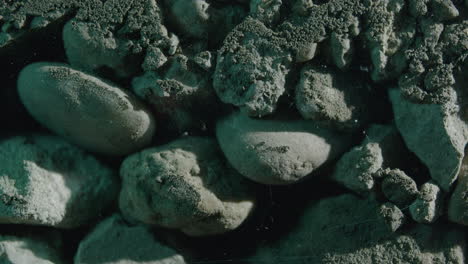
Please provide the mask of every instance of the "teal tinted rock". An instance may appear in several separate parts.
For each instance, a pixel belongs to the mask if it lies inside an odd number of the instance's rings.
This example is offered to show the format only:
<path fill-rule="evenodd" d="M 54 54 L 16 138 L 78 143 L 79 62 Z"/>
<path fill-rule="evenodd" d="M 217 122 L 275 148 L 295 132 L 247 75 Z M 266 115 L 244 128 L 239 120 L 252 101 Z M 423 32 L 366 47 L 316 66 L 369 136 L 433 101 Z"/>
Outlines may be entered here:
<path fill-rule="evenodd" d="M 155 123 L 152 115 L 142 103 L 132 94 L 96 77 L 83 73 L 63 64 L 53 63 L 35 63 L 28 66 L 21 71 L 18 81 L 18 91 L 22 102 L 31 115 L 39 122 L 50 130 L 87 150 L 112 155 L 124 155 L 139 150 L 151 142 L 155 128 Z"/>
<path fill-rule="evenodd" d="M 24 264 L 28 263 L 41 264 L 65 264 L 60 248 L 55 246 L 43 237 L 33 236 L 0 235 L 0 257 L 1 263 L 8 264 Z"/>
<path fill-rule="evenodd" d="M 464 148 L 468 141 L 468 126 L 452 109 L 459 108 L 455 104 L 455 92 L 451 92 L 452 101 L 445 104 L 426 104 L 414 103 L 404 98 L 399 90 L 393 89 L 389 92 L 395 118 L 395 123 L 409 149 L 416 154 L 429 170 L 431 178 L 443 189 L 447 192 L 456 179 L 459 172 L 464 154 Z"/>
<path fill-rule="evenodd" d="M 409 206 L 411 217 L 417 222 L 426 224 L 435 222 L 443 213 L 444 197 L 442 190 L 435 184 L 431 182 L 427 182 L 421 186 L 421 189 L 416 200 Z"/>
<path fill-rule="evenodd" d="M 387 169 L 382 172 L 384 178 L 382 182 L 382 190 L 385 196 L 393 203 L 403 208 L 409 205 L 416 197 L 418 193 L 416 182 L 402 171 L 398 169 L 392 169 L 394 170 Z"/>
<path fill-rule="evenodd" d="M 359 194 L 364 194 L 372 190 L 375 184 L 374 176 L 379 169 L 381 169 L 384 159 L 383 160 L 382 149 L 378 143 L 373 142 L 354 147 L 349 152 L 345 153 L 337 163 L 334 171 L 331 177 L 333 180 L 341 184 L 345 187 Z"/>
<path fill-rule="evenodd" d="M 210 138 L 184 137 L 168 144 L 153 148 L 147 149 L 126 158 L 121 167 L 120 173 L 123 181 L 120 195 L 119 206 L 124 216 L 131 220 L 138 220 L 144 223 L 170 228 L 178 229 L 190 236 L 199 236 L 221 234 L 237 228 L 250 214 L 255 204 L 255 196 L 250 182 L 245 179 L 233 169 L 227 166 L 224 160 L 215 140 Z"/>
<path fill-rule="evenodd" d="M 246 177 L 254 181 L 266 184 L 290 184 L 298 181 L 308 175 L 329 160 L 335 159 L 347 149 L 351 143 L 349 136 L 320 128 L 314 122 L 301 120 L 266 120 L 249 118 L 238 111 L 217 122 L 216 133 L 220 146 L 231 165 Z"/>
<path fill-rule="evenodd" d="M 82 22 L 72 19 L 63 27 L 63 41 L 67 57 L 70 64 L 74 67 L 90 72 L 96 71 L 105 66 L 109 69 L 112 69 L 117 76 L 122 77 L 128 77 L 135 73 L 139 70 L 138 60 L 130 58 L 137 56 L 131 52 L 129 43 L 116 37 L 105 30 L 91 23 Z"/>
<path fill-rule="evenodd" d="M 119 214 L 115 214 L 100 223 L 82 240 L 80 244 L 74 260 L 74 264 L 169 264 L 186 264 L 184 257 L 179 254 L 173 249 L 163 244 L 156 239 L 156 235 L 148 228 L 142 225 L 131 226 L 126 223 Z"/>
<path fill-rule="evenodd" d="M 325 125 L 342 130 L 353 130 L 367 125 L 373 116 L 378 112 L 374 110 L 381 106 L 376 102 L 383 101 L 377 98 L 370 88 L 370 84 L 366 82 L 364 76 L 359 73 L 355 72 L 344 73 L 325 66 L 308 65 L 302 68 L 300 79 L 296 87 L 295 94 L 296 107 L 304 119 L 311 119 Z"/>
<path fill-rule="evenodd" d="M 465 233 L 463 229 L 444 224 L 425 225 L 421 224 L 412 225 L 403 231 L 394 232 L 390 229 L 398 226 L 402 216 L 395 207 L 396 215 L 391 216 L 391 221 L 396 225 L 388 226 L 388 220 L 382 217 L 381 205 L 373 199 L 360 199 L 353 195 L 345 194 L 336 197 L 326 198 L 310 205 L 296 225 L 286 236 L 277 241 L 263 244 L 255 256 L 251 259 L 251 263 L 281 263 L 285 262 L 303 264 L 315 263 L 322 264 L 356 264 L 371 263 L 375 264 L 398 263 L 452 263 L 461 264 L 465 263 L 467 246 Z"/>
<path fill-rule="evenodd" d="M 113 172 L 85 152 L 57 137 L 51 136 L 31 135 L 33 136 L 20 136 L 8 139 L 0 143 L 0 223 L 8 223 L 52 226 L 62 228 L 73 228 L 88 224 L 109 207 L 117 196 L 118 184 L 113 176 Z"/>
<path fill-rule="evenodd" d="M 468 226 L 468 170 L 467 164 L 468 156 L 465 155 L 462 168 L 460 173 L 458 179 L 455 189 L 452 194 L 449 202 L 448 211 L 448 218 L 453 222 Z"/>

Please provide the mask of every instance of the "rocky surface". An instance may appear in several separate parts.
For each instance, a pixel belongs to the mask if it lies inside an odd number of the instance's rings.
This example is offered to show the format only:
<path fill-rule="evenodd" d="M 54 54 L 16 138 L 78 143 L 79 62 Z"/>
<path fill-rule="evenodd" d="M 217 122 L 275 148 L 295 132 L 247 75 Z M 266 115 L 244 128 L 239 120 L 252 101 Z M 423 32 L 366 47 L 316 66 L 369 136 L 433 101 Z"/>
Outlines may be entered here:
<path fill-rule="evenodd" d="M 38 264 L 63 264 L 67 263 L 63 255 L 63 242 L 61 234 L 54 230 L 38 230 L 30 229 L 26 230 L 23 226 L 22 230 L 18 229 L 14 230 L 11 229 L 7 232 L 3 232 L 0 236 L 0 258 L 2 263 L 11 264 L 37 263 Z"/>
<path fill-rule="evenodd" d="M 460 0 L 138 0 L 1 0 L 0 5 L 0 128 L 0 263 L 74 263 L 131 263 L 373 263 L 466 263 L 467 187 L 465 162 L 468 133 L 468 1 Z M 31 228 L 45 228 L 39 235 L 13 233 Z M 120 169 L 121 185 L 111 174 Z M 53 227 L 31 227 L 27 225 L 47 225 Z"/>
<path fill-rule="evenodd" d="M 272 263 L 294 260 L 295 263 L 387 263 L 395 261 L 405 263 L 465 263 L 464 251 L 466 251 L 466 241 L 463 233 L 458 227 L 439 225 L 430 226 L 424 225 L 416 225 L 402 232 L 398 231 L 394 232 L 389 231 L 382 218 L 378 216 L 378 202 L 372 199 L 364 200 L 348 194 L 325 199 L 311 205 L 307 210 L 294 230 L 282 240 L 261 248 L 251 262 Z"/>
<path fill-rule="evenodd" d="M 130 226 L 120 215 L 115 214 L 99 223 L 82 241 L 79 246 L 78 250 L 74 259 L 75 264 L 113 264 L 122 263 L 122 259 L 127 264 L 137 264 L 141 263 L 162 264 L 185 264 L 186 262 L 183 257 L 173 249 L 159 242 L 149 228 L 142 225 Z"/>
<path fill-rule="evenodd" d="M 9 223 L 53 226 L 59 228 L 73 228 L 90 224 L 100 213 L 105 212 L 116 198 L 118 190 L 118 183 L 113 171 L 108 168 L 87 153 L 57 137 L 42 135 L 32 135 L 30 136 L 19 136 L 8 139 L 0 143 L 0 159 L 3 163 L 0 167 L 0 223 Z"/>
<path fill-rule="evenodd" d="M 216 141 L 210 138 L 186 137 L 162 146 L 148 149 L 130 156 L 123 162 L 120 172 L 123 181 L 119 204 L 124 216 L 146 223 L 179 230 L 191 236 L 197 236 L 221 234 L 237 228 L 250 214 L 255 204 L 255 197 L 251 184 L 235 171 L 229 167 L 221 156 Z"/>

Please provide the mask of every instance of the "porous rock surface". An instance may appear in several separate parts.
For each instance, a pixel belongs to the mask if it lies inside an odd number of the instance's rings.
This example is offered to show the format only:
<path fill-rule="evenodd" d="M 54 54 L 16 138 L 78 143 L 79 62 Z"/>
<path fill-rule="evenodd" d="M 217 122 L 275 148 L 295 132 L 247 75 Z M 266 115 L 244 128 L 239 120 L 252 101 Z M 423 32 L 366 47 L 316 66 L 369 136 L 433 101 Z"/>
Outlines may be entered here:
<path fill-rule="evenodd" d="M 304 119 L 311 119 L 329 126 L 343 130 L 353 130 L 367 125 L 373 115 L 377 113 L 376 108 L 378 102 L 373 95 L 371 86 L 362 78 L 362 74 L 358 72 L 352 72 L 344 73 L 337 71 L 330 67 L 311 65 L 306 65 L 301 72 L 301 78 L 296 87 L 295 94 L 296 106 Z"/>
<path fill-rule="evenodd" d="M 101 222 L 82 240 L 74 259 L 74 264 L 170 264 L 186 264 L 184 257 L 171 248 L 163 244 L 156 239 L 156 235 L 147 227 L 140 225 L 130 226 L 119 214 L 115 214 Z"/>
<path fill-rule="evenodd" d="M 343 263 L 347 264 L 356 263 L 390 263 L 394 262 L 407 263 L 464 263 L 465 259 L 464 254 L 467 246 L 464 234 L 459 227 L 440 225 L 416 225 L 403 232 L 390 232 L 383 218 L 379 216 L 378 202 L 371 198 L 367 199 L 360 199 L 350 194 L 344 194 L 339 196 L 325 199 L 310 205 L 295 228 L 282 240 L 260 248 L 251 261 L 262 263 L 275 263 L 294 260 L 294 263 Z"/>
<path fill-rule="evenodd" d="M 250 182 L 246 180 L 234 170 L 227 165 L 215 140 L 210 138 L 192 137 L 185 137 L 164 145 L 147 149 L 126 158 L 121 167 L 122 187 L 119 204 L 124 216 L 148 224 L 156 225 L 168 228 L 178 229 L 191 236 L 198 236 L 220 234 L 227 232 L 236 228 L 245 221 L 255 206 L 255 195 Z"/>
<path fill-rule="evenodd" d="M 0 144 L 0 158 L 1 162 L 0 171 L 0 223 L 9 223 L 52 226 L 59 228 L 74 228 L 89 224 L 102 212 L 105 212 L 117 196 L 118 185 L 112 171 L 88 154 L 58 137 L 43 135 L 31 135 L 29 136 L 18 136 L 4 140 Z"/>

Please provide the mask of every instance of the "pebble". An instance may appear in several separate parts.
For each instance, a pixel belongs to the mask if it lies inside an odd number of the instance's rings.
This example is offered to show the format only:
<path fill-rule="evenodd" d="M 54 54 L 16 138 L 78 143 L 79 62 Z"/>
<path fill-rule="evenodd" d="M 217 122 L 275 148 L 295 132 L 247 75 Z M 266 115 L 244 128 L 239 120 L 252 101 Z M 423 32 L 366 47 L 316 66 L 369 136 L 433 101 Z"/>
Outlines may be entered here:
<path fill-rule="evenodd" d="M 279 120 L 255 119 L 248 117 L 241 112 L 234 112 L 229 116 L 217 122 L 216 133 L 220 146 L 231 165 L 246 177 L 254 181 L 265 184 L 280 185 L 289 184 L 299 181 L 310 174 L 328 161 L 336 158 L 349 148 L 350 140 L 348 135 L 320 128 L 313 121 L 295 120 Z"/>
<path fill-rule="evenodd" d="M 125 155 L 137 151 L 151 143 L 155 128 L 155 121 L 150 111 L 141 103 L 137 97 L 126 91 L 121 89 L 114 85 L 101 79 L 76 70 L 64 64 L 43 62 L 30 64 L 21 71 L 18 81 L 18 91 L 22 102 L 28 111 L 37 121 L 57 134 L 67 139 L 73 143 L 90 151 L 110 155 Z"/>
<path fill-rule="evenodd" d="M 418 193 L 416 182 L 404 172 L 398 169 L 393 169 L 391 170 L 387 169 L 382 172 L 384 178 L 381 187 L 384 194 L 391 202 L 397 205 L 401 208 L 408 206 L 416 197 Z"/>
<path fill-rule="evenodd" d="M 251 183 L 245 179 L 233 169 L 228 167 L 215 140 L 210 138 L 192 137 L 184 137 L 162 146 L 147 149 L 126 158 L 121 167 L 120 173 L 123 181 L 119 204 L 123 215 L 131 221 L 136 220 L 148 224 L 174 229 L 178 229 L 190 236 L 201 236 L 221 234 L 235 229 L 245 221 L 252 211 L 256 202 Z"/>
<path fill-rule="evenodd" d="M 441 190 L 437 185 L 431 182 L 427 182 L 421 186 L 420 193 L 419 191 L 418 198 L 409 206 L 411 216 L 413 220 L 419 223 L 429 224 L 434 222 L 441 216 L 443 203 L 444 198 Z"/>
<path fill-rule="evenodd" d="M 44 135 L 15 136 L 0 143 L 0 224 L 10 223 L 51 226 L 59 228 L 74 228 L 89 224 L 109 207 L 118 195 L 118 184 L 113 176 L 113 171 L 99 163 L 96 159 L 76 147 L 57 137 Z"/>

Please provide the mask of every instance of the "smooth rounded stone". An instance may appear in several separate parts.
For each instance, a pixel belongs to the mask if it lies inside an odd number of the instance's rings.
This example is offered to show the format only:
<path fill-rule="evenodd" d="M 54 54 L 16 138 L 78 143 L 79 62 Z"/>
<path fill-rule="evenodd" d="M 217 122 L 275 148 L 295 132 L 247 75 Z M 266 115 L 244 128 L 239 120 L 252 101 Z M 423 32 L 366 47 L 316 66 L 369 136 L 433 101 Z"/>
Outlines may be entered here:
<path fill-rule="evenodd" d="M 417 198 L 409 207 L 411 216 L 414 221 L 425 224 L 432 223 L 436 221 L 440 217 L 443 212 L 443 205 L 444 201 L 442 191 L 437 185 L 431 182 L 428 182 L 422 185 Z"/>
<path fill-rule="evenodd" d="M 102 28 L 95 23 L 83 22 L 73 19 L 65 24 L 62 34 L 64 46 L 68 61 L 72 66 L 85 71 L 94 72 L 98 71 L 103 68 L 111 69 L 116 76 L 121 77 L 129 77 L 138 72 L 139 67 L 137 55 L 132 53 L 130 49 L 131 46 L 129 40 L 120 39 L 110 32 Z"/>
<path fill-rule="evenodd" d="M 451 196 L 448 207 L 448 217 L 450 221 L 467 226 L 468 226 L 468 156 L 465 155 L 461 171 L 458 177 L 458 181 L 454 191 Z"/>
<path fill-rule="evenodd" d="M 381 205 L 373 199 L 360 199 L 354 195 L 344 194 L 336 197 L 326 198 L 312 204 L 306 210 L 300 220 L 286 236 L 279 240 L 262 245 L 249 263 L 279 263 L 356 264 L 371 263 L 376 264 L 399 263 L 455 263 L 460 264 L 465 263 L 467 256 L 467 244 L 464 230 L 451 225 L 429 225 L 417 224 L 403 228 L 394 232 L 390 231 L 385 221 L 380 215 Z"/>
<path fill-rule="evenodd" d="M 402 171 L 398 169 L 387 169 L 382 172 L 383 179 L 381 188 L 386 198 L 397 205 L 401 207 L 405 207 L 409 205 L 416 197 L 418 193 L 416 182 Z"/>
<path fill-rule="evenodd" d="M 41 135 L 32 135 L 30 136 L 19 136 L 8 139 L 0 143 L 0 223 L 8 223 L 52 226 L 59 228 L 73 228 L 89 224 L 112 204 L 118 193 L 118 184 L 111 170 L 101 164 L 95 159 L 81 150 L 58 137 Z"/>
<path fill-rule="evenodd" d="M 247 178 L 260 183 L 277 185 L 292 184 L 304 178 L 328 161 L 336 158 L 348 149 L 351 142 L 349 135 L 343 134 L 320 128 L 314 122 L 301 120 L 279 120 L 253 119 L 240 112 L 236 112 L 217 122 L 216 133 L 220 146 L 231 165 Z"/>
<path fill-rule="evenodd" d="M 76 70 L 64 64 L 54 63 L 35 63 L 26 67 L 21 71 L 18 81 L 18 91 L 22 102 L 31 115 L 39 122 L 50 130 L 87 150 L 110 155 L 125 155 L 136 151 L 146 146 L 151 142 L 155 129 L 155 122 L 151 113 L 135 96 L 101 79 Z"/>
<path fill-rule="evenodd" d="M 155 235 L 146 227 L 142 225 L 129 226 L 119 214 L 115 214 L 100 223 L 81 241 L 77 252 L 74 259 L 74 264 L 186 264 L 184 257 L 171 248 L 163 244 L 157 240 Z"/>
<path fill-rule="evenodd" d="M 251 213 L 255 204 L 255 197 L 252 184 L 227 165 L 215 140 L 210 138 L 184 137 L 165 145 L 148 149 L 130 156 L 126 158 L 121 167 L 120 173 L 123 180 L 119 203 L 122 213 L 130 220 L 136 219 L 144 223 L 161 226 L 167 228 L 179 229 L 184 233 L 191 236 L 200 236 L 221 234 L 237 228 Z"/>
<path fill-rule="evenodd" d="M 63 257 L 61 250 L 61 242 L 57 240 L 52 242 L 51 239 L 59 239 L 59 235 L 52 230 L 49 230 L 49 233 L 43 233 L 41 237 L 37 234 L 29 235 L 0 235 L 0 263 L 5 264 L 65 264 L 66 262 Z M 54 233 L 51 237 L 50 233 Z"/>
<path fill-rule="evenodd" d="M 367 125 L 370 120 L 375 113 L 374 109 L 377 104 L 371 100 L 378 101 L 380 100 L 371 97 L 373 93 L 369 88 L 369 84 L 365 82 L 361 75 L 354 72 L 343 73 L 328 67 L 308 65 L 302 69 L 300 80 L 296 88 L 296 106 L 303 118 L 313 120 L 343 130 L 353 130 Z"/>

